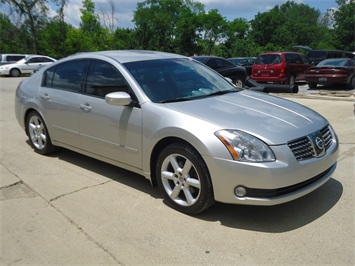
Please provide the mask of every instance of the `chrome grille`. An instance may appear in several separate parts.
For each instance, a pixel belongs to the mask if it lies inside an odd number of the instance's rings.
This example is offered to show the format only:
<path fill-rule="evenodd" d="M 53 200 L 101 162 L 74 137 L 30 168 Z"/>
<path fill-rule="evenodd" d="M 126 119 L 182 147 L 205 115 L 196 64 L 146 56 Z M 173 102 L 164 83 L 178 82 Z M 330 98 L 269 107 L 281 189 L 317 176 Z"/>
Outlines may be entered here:
<path fill-rule="evenodd" d="M 288 145 L 297 160 L 303 160 L 312 158 L 316 156 L 313 145 L 309 137 L 308 136 L 304 136 L 304 137 L 288 142 Z M 328 125 L 320 130 L 324 143 L 325 147 L 325 150 L 328 150 L 332 143 L 333 139 L 333 137 Z"/>
<path fill-rule="evenodd" d="M 324 127 L 324 128 L 320 130 L 321 134 L 322 134 L 325 145 L 326 151 L 331 146 L 333 138 L 329 128 L 329 126 L 328 126 Z"/>
<path fill-rule="evenodd" d="M 305 137 L 289 142 L 288 145 L 293 153 L 297 160 L 302 160 L 314 157 L 314 151 L 312 145 L 312 144 L 308 138 L 306 137 Z"/>

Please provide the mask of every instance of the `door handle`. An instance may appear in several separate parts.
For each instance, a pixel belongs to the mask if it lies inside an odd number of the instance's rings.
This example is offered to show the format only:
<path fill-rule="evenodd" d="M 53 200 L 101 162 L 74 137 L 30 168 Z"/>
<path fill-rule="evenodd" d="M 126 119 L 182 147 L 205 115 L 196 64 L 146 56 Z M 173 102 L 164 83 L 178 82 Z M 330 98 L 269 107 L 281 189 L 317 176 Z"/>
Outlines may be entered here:
<path fill-rule="evenodd" d="M 45 93 L 40 96 L 43 100 L 44 100 L 48 101 L 50 98 L 48 94 L 46 93 Z"/>
<path fill-rule="evenodd" d="M 87 113 L 91 111 L 92 107 L 87 103 L 83 104 L 80 104 L 80 109 L 85 112 Z"/>

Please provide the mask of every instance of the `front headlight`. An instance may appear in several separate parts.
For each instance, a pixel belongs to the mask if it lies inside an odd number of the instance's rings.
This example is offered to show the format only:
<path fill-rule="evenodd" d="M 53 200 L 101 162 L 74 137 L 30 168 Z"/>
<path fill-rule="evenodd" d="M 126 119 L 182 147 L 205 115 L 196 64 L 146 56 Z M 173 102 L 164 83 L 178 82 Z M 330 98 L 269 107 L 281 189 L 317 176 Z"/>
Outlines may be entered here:
<path fill-rule="evenodd" d="M 231 155 L 234 160 L 249 162 L 268 162 L 275 161 L 275 157 L 272 151 L 266 143 L 255 137 L 247 133 L 241 131 L 235 130 L 219 130 L 215 134 L 222 142 L 227 148 Z"/>

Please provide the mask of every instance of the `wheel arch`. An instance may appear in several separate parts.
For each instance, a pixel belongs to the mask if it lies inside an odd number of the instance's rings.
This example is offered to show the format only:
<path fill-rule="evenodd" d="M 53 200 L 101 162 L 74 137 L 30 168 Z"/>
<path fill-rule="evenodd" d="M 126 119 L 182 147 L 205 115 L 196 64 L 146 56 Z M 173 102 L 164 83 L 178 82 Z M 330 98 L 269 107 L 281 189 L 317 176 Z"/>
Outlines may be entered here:
<path fill-rule="evenodd" d="M 17 67 L 14 67 L 9 70 L 9 75 L 12 76 L 12 74 L 11 74 L 13 70 L 17 70 L 19 73 L 20 76 L 22 74 L 21 69 Z"/>
<path fill-rule="evenodd" d="M 153 186 L 157 186 L 157 179 L 155 171 L 155 167 L 157 162 L 159 153 L 166 147 L 171 144 L 174 143 L 181 143 L 185 144 L 189 146 L 193 149 L 200 155 L 203 162 L 207 166 L 207 170 L 209 171 L 206 162 L 202 159 L 202 155 L 201 154 L 192 144 L 185 140 L 181 138 L 177 137 L 166 137 L 157 142 L 152 151 L 150 158 L 150 172 L 151 178 L 150 176 L 151 183 Z"/>
<path fill-rule="evenodd" d="M 39 114 L 42 119 L 47 126 L 47 124 L 44 118 L 44 117 L 39 111 L 32 107 L 28 108 L 25 112 L 23 117 L 23 121 L 25 128 L 25 132 L 27 136 L 29 135 L 28 128 L 28 126 L 26 122 L 29 115 L 32 111 L 33 111 Z"/>

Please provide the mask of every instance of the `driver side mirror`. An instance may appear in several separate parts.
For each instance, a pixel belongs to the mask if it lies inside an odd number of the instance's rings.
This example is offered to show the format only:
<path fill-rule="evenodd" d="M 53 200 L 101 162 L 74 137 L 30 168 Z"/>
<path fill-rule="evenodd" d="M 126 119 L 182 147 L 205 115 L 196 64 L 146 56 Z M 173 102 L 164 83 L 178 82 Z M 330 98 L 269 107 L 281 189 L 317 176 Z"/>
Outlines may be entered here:
<path fill-rule="evenodd" d="M 107 104 L 115 106 L 127 106 L 131 104 L 132 100 L 130 95 L 125 92 L 113 92 L 105 95 L 105 100 Z"/>

